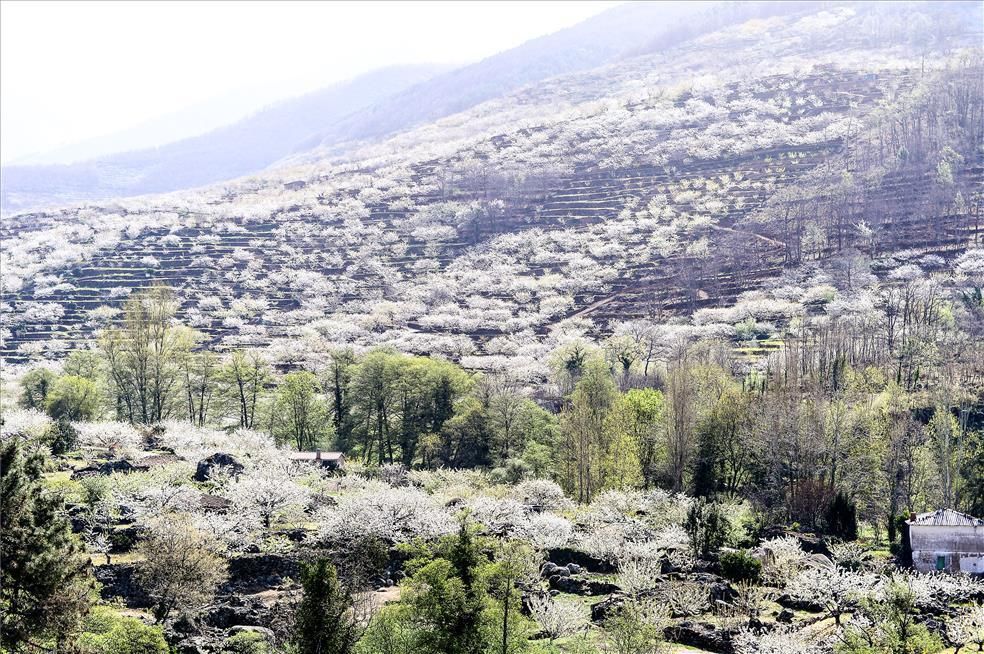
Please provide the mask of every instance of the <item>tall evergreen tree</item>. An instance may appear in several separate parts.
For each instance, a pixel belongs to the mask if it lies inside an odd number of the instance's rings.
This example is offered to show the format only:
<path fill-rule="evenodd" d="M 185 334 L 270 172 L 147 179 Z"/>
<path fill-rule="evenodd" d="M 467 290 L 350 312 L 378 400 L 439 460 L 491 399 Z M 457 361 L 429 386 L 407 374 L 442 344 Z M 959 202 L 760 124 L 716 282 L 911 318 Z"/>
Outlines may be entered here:
<path fill-rule="evenodd" d="M 92 586 L 88 559 L 81 551 L 62 512 L 62 501 L 45 490 L 42 484 L 43 460 L 41 454 L 25 455 L 17 438 L 0 444 L 0 580 L 0 610 L 3 647 L 11 652 L 52 646 L 60 650 L 66 640 L 80 625 L 89 608 Z"/>
<path fill-rule="evenodd" d="M 346 654 L 352 650 L 359 637 L 358 628 L 350 614 L 353 603 L 352 597 L 339 582 L 336 569 L 328 560 L 320 559 L 302 567 L 301 579 L 304 594 L 296 616 L 294 640 L 298 654 Z"/>
<path fill-rule="evenodd" d="M 414 574 L 407 603 L 414 620 L 419 628 L 418 652 L 429 654 L 442 654 L 448 652 L 459 654 L 485 654 L 491 641 L 485 618 L 488 605 L 488 596 L 483 570 L 487 562 L 479 550 L 473 533 L 463 522 L 457 537 L 448 545 L 445 553 L 425 565 Z"/>

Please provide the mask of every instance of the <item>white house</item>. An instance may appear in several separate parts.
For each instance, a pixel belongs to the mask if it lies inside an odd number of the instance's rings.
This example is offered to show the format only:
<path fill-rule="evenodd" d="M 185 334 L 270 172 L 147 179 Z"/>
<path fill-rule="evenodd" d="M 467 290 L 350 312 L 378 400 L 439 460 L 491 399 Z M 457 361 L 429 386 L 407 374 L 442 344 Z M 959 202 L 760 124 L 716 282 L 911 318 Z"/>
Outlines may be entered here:
<path fill-rule="evenodd" d="M 925 572 L 933 570 L 977 574 L 984 574 L 984 521 L 950 509 L 941 509 L 933 512 L 914 515 L 907 522 L 913 565 L 919 571 Z"/>

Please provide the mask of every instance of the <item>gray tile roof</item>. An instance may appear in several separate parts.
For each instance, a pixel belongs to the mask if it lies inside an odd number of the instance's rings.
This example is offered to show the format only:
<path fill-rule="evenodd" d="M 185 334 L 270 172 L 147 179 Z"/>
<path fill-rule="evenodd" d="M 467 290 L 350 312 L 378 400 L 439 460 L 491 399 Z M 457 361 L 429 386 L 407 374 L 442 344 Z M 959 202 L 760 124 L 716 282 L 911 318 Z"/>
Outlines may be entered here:
<path fill-rule="evenodd" d="M 984 520 L 975 518 L 966 514 L 950 509 L 940 509 L 936 511 L 924 513 L 916 515 L 914 520 L 906 521 L 911 525 L 955 526 L 973 526 L 984 527 Z"/>

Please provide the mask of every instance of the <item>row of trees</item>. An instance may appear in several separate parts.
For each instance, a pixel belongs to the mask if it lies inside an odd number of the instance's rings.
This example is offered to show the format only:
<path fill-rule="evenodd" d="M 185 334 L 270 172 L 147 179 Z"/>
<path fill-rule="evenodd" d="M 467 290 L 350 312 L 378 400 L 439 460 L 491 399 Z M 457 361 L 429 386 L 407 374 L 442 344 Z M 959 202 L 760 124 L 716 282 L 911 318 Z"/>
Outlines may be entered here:
<path fill-rule="evenodd" d="M 856 355 L 856 341 L 832 337 L 792 340 L 774 370 L 747 377 L 735 376 L 729 347 L 684 341 L 661 348 L 660 360 L 641 376 L 635 374 L 639 343 L 628 336 L 616 337 L 600 348 L 577 340 L 557 350 L 551 360 L 553 383 L 560 396 L 535 402 L 526 390 L 498 375 L 474 375 L 447 361 L 380 350 L 331 352 L 322 367 L 277 375 L 259 351 L 237 351 L 222 356 L 196 348 L 192 331 L 173 322 L 174 304 L 166 288 L 155 288 L 129 299 L 123 324 L 102 334 L 99 350 L 72 353 L 59 376 L 40 368 L 24 377 L 23 403 L 65 421 L 79 421 L 114 412 L 119 419 L 148 424 L 183 415 L 193 424 L 260 429 L 299 449 L 334 447 L 370 466 L 397 463 L 410 467 L 493 468 L 507 481 L 530 475 L 554 477 L 577 501 L 586 502 L 608 488 L 660 487 L 704 497 L 752 498 L 778 521 L 823 527 L 830 504 L 842 492 L 857 506 L 858 516 L 894 539 L 900 515 L 943 506 L 984 513 L 984 439 L 975 420 L 975 396 L 961 386 L 940 384 L 954 375 L 922 365 L 920 376 L 936 381 L 932 394 L 915 387 L 893 360 Z M 902 339 L 913 339 L 914 326 L 905 324 L 907 309 L 900 315 Z"/>

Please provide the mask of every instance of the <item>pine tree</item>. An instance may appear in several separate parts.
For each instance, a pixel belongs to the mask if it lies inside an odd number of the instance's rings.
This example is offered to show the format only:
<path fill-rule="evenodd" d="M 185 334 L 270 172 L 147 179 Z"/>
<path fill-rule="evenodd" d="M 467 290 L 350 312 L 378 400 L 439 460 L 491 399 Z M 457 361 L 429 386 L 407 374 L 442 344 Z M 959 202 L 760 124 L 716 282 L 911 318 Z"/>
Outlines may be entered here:
<path fill-rule="evenodd" d="M 483 574 L 487 560 L 480 552 L 471 529 L 464 522 L 456 538 L 445 542 L 446 552 L 425 565 L 413 575 L 407 600 L 410 612 L 419 629 L 418 652 L 430 654 L 453 652 L 460 654 L 481 654 L 487 651 L 490 641 L 486 610 L 488 606 L 488 594 Z"/>
<path fill-rule="evenodd" d="M 313 563 L 303 565 L 301 575 L 304 594 L 296 616 L 294 639 L 298 654 L 346 654 L 351 651 L 358 639 L 358 628 L 349 614 L 353 603 L 352 598 L 339 582 L 335 567 L 327 560 L 321 559 Z"/>
<path fill-rule="evenodd" d="M 825 513 L 826 530 L 829 534 L 848 541 L 857 540 L 857 524 L 856 507 L 844 491 L 839 491 L 830 503 Z"/>
<path fill-rule="evenodd" d="M 57 650 L 80 625 L 89 608 L 92 586 L 88 559 L 81 551 L 62 512 L 61 499 L 46 492 L 41 481 L 43 460 L 41 454 L 25 455 L 17 438 L 0 444 L 0 579 L 0 614 L 2 618 L 2 641 L 7 651 L 16 652 L 28 646 L 33 648 L 54 646 Z"/>

